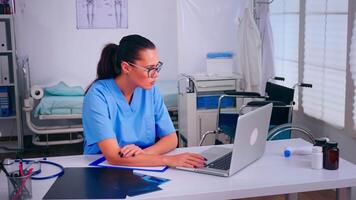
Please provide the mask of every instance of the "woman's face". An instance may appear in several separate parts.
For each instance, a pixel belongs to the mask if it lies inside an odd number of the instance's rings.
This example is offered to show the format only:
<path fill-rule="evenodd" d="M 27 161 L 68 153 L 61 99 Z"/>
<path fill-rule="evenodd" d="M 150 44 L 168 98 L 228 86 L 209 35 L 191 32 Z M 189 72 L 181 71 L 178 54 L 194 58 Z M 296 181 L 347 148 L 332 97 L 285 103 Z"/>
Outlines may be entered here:
<path fill-rule="evenodd" d="M 160 62 L 158 57 L 158 53 L 156 49 L 145 49 L 140 51 L 139 55 L 140 59 L 135 61 L 135 63 L 127 63 L 131 69 L 130 68 L 129 76 L 135 85 L 136 85 L 144 89 L 151 89 L 155 82 L 158 77 L 157 67 L 161 68 L 160 67 Z"/>

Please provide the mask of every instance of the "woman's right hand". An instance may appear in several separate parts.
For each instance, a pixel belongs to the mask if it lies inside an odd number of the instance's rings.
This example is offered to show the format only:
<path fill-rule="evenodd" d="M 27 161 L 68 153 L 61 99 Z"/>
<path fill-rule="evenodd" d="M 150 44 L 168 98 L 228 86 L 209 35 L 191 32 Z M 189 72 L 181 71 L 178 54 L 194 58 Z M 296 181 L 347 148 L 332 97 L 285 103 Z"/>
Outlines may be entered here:
<path fill-rule="evenodd" d="M 127 157 L 133 157 L 138 155 L 142 153 L 144 153 L 142 149 L 139 147 L 133 144 L 128 144 L 130 145 L 127 145 L 122 148 L 121 149 L 119 153 L 120 157 L 121 156 L 126 158 Z M 120 154 L 121 152 L 121 155 Z"/>
<path fill-rule="evenodd" d="M 192 153 L 182 153 L 180 154 L 172 155 L 168 155 L 163 157 L 163 160 L 166 165 L 170 167 L 180 167 L 195 168 L 199 168 L 204 167 L 206 161 L 204 157 L 198 154 Z"/>

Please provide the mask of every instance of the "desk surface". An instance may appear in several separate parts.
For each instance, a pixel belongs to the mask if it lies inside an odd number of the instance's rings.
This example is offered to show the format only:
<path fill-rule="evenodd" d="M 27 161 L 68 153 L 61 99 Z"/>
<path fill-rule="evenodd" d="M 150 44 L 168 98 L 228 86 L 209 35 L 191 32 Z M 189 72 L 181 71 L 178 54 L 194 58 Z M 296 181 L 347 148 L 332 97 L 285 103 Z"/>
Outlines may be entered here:
<path fill-rule="evenodd" d="M 356 165 L 340 158 L 339 169 L 334 171 L 326 170 L 312 170 L 310 164 L 310 156 L 292 156 L 289 158 L 284 158 L 281 153 L 286 146 L 299 146 L 312 145 L 300 139 L 272 141 L 267 143 L 266 151 L 263 157 L 243 170 L 230 177 L 219 177 L 171 169 L 162 173 L 158 172 L 139 172 L 172 180 L 160 186 L 163 190 L 138 196 L 134 199 L 227 199 L 253 197 L 309 191 L 349 187 L 356 186 Z M 51 157 L 47 159 L 49 160 L 60 163 L 65 167 L 85 167 L 92 161 L 101 155 L 80 155 L 78 156 Z M 45 194 L 56 179 L 49 180 L 32 180 L 33 199 L 41 199 Z M 0 199 L 7 199 L 7 182 L 3 172 L 0 175 Z M 208 147 L 199 147 L 181 148 L 174 151 L 176 152 L 200 152 Z"/>

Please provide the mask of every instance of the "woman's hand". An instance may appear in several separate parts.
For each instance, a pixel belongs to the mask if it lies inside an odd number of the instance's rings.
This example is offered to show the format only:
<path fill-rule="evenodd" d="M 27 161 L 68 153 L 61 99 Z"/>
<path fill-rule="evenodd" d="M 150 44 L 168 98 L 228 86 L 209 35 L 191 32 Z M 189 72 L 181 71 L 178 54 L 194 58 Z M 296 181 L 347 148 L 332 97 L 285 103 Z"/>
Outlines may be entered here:
<path fill-rule="evenodd" d="M 170 167 L 182 167 L 195 168 L 199 168 L 204 167 L 206 161 L 204 157 L 198 154 L 192 153 L 181 153 L 183 154 L 172 155 L 168 155 L 163 158 L 165 164 Z"/>
<path fill-rule="evenodd" d="M 120 153 L 119 153 L 121 157 L 131 157 L 136 156 L 144 152 L 143 151 L 140 147 L 139 147 L 133 144 L 128 144 L 130 145 L 127 145 L 122 148 L 121 147 Z"/>

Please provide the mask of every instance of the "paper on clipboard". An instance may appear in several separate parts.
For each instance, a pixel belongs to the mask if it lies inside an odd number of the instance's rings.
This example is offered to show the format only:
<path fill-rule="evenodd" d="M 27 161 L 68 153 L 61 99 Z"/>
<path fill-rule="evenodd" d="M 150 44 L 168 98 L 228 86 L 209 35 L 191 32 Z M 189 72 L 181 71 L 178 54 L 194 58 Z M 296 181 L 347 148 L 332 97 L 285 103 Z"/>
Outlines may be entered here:
<path fill-rule="evenodd" d="M 138 167 L 128 166 L 116 165 L 112 165 L 108 163 L 104 156 L 96 160 L 89 164 L 89 166 L 91 166 L 105 167 L 112 168 L 126 169 L 135 170 L 150 171 L 157 172 L 163 172 L 168 168 L 167 166 L 149 167 Z"/>

